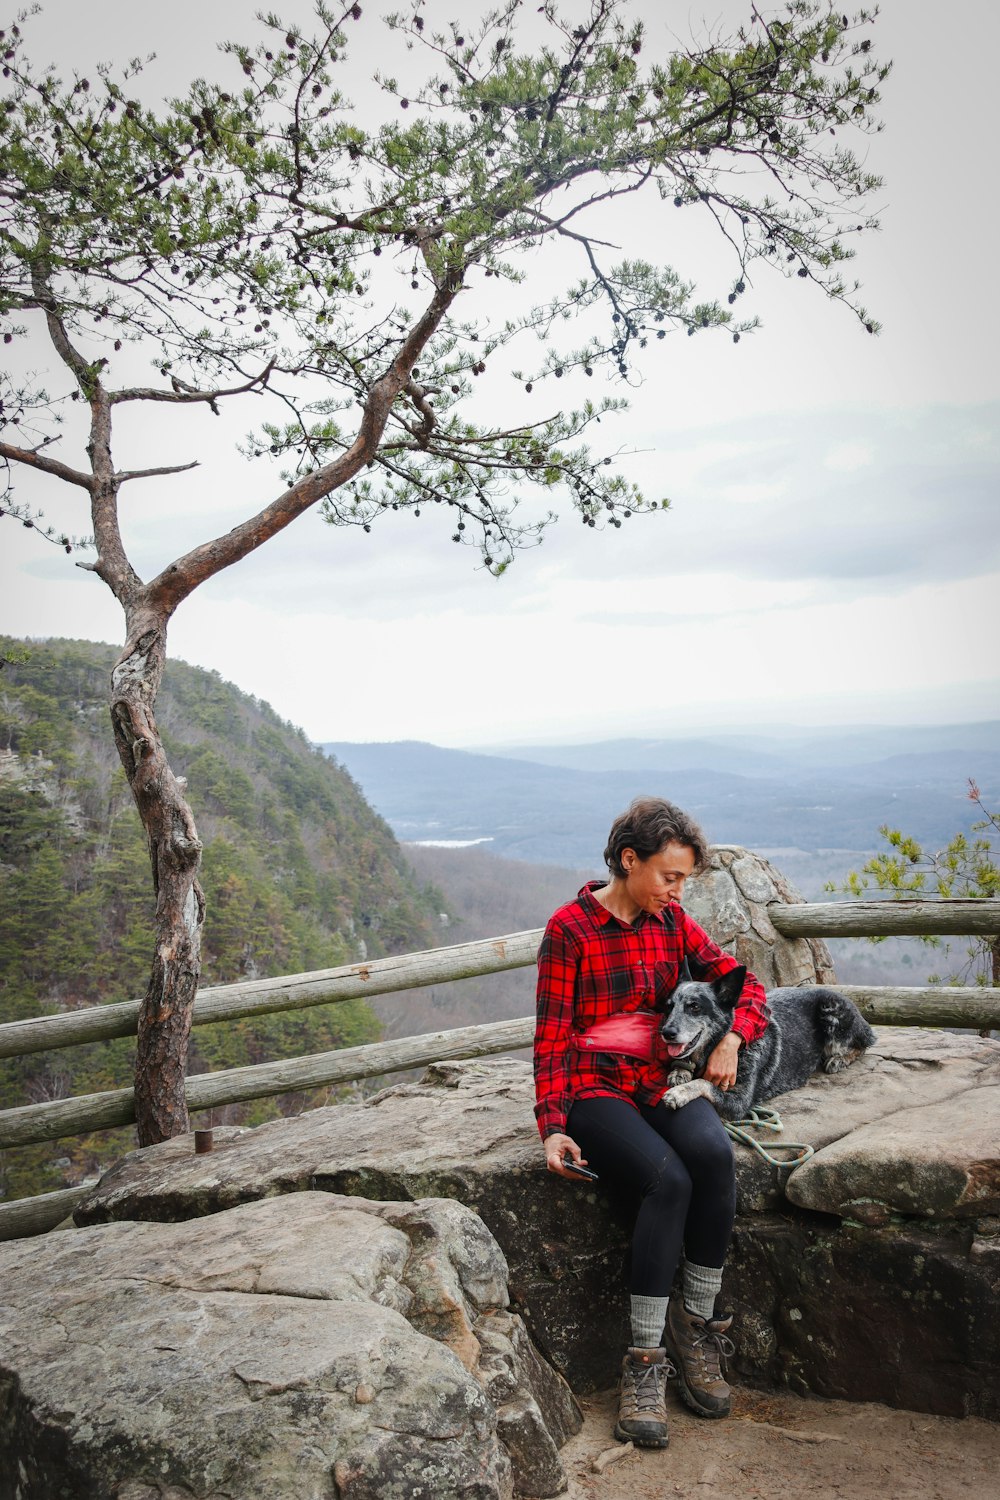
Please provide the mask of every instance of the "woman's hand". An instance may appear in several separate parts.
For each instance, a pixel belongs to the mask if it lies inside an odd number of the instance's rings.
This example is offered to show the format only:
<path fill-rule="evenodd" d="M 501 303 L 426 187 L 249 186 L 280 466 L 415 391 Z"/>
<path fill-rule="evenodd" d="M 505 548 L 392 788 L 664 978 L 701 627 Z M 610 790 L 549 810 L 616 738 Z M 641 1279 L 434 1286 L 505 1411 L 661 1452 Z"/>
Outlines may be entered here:
<path fill-rule="evenodd" d="M 582 1167 L 588 1165 L 578 1145 L 567 1134 L 555 1133 L 545 1138 L 543 1145 L 548 1170 L 556 1175 L 582 1181 L 563 1166 L 563 1158 L 568 1157 Z"/>
<path fill-rule="evenodd" d="M 734 1032 L 729 1032 L 723 1038 L 710 1055 L 702 1075 L 707 1082 L 715 1085 L 725 1092 L 729 1090 L 736 1082 L 738 1056 L 742 1039 Z"/>

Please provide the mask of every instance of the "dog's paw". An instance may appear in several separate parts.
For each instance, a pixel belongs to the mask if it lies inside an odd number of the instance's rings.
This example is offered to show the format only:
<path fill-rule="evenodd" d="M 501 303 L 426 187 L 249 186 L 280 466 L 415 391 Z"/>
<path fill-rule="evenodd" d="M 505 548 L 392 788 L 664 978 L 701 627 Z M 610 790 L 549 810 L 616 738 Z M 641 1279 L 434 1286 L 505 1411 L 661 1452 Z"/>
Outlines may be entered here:
<path fill-rule="evenodd" d="M 851 1054 L 844 1048 L 831 1046 L 823 1063 L 823 1071 L 827 1074 L 837 1074 L 846 1070 L 851 1061 Z"/>
<path fill-rule="evenodd" d="M 671 1087 L 664 1097 L 664 1103 L 670 1108 L 676 1110 L 681 1108 L 695 1099 L 705 1095 L 705 1090 L 700 1080 L 689 1080 L 676 1087 Z"/>
<path fill-rule="evenodd" d="M 686 1069 L 675 1069 L 668 1074 L 668 1083 L 671 1089 L 675 1089 L 692 1080 L 693 1076 L 692 1072 Z"/>

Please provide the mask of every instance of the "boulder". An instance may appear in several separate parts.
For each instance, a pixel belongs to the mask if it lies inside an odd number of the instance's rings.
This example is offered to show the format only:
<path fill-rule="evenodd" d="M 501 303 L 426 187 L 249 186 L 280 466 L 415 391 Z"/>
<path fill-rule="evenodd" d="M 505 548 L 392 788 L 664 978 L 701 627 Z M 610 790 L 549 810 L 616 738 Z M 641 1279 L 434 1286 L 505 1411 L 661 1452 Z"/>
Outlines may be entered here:
<path fill-rule="evenodd" d="M 998 1290 L 1000 1239 L 993 1194 L 1000 1127 L 1000 1042 L 919 1029 L 882 1028 L 876 1046 L 842 1075 L 817 1075 L 803 1088 L 773 1101 L 785 1125 L 780 1137 L 816 1146 L 814 1159 L 789 1175 L 737 1145 L 738 1229 L 723 1295 L 736 1307 L 741 1371 L 749 1377 L 847 1397 L 901 1403 L 932 1412 L 1000 1416 L 994 1325 L 981 1311 Z M 222 1148 L 197 1158 L 188 1136 L 131 1155 L 111 1170 L 76 1211 L 77 1222 L 180 1218 L 216 1212 L 237 1202 L 310 1188 L 380 1199 L 455 1198 L 476 1210 L 499 1243 L 508 1262 L 511 1296 L 537 1346 L 579 1393 L 612 1386 L 627 1335 L 627 1257 L 634 1203 L 615 1196 L 612 1184 L 571 1183 L 547 1175 L 531 1112 L 530 1065 L 508 1058 L 434 1065 L 419 1082 L 400 1084 L 360 1103 L 323 1109 L 241 1133 L 224 1131 Z M 948 1119 L 951 1100 L 969 1099 L 969 1117 L 984 1122 L 976 1137 L 953 1131 L 952 1190 L 925 1201 L 879 1198 L 884 1182 L 854 1171 L 848 1197 L 802 1206 L 796 1183 L 821 1180 L 828 1151 L 844 1173 L 855 1137 L 869 1142 L 923 1118 L 914 1097 Z M 893 1359 L 874 1357 L 873 1330 L 897 1351 Z M 929 1155 L 928 1134 L 918 1124 L 913 1159 Z M 908 1146 L 900 1133 L 893 1160 L 906 1161 Z M 858 1339 L 867 1340 L 865 1360 L 853 1357 Z M 858 1211 L 861 1199 L 879 1200 L 880 1208 Z M 872 1324 L 864 1309 L 877 1309 L 880 1323 Z"/>
<path fill-rule="evenodd" d="M 417 1495 L 492 1500 L 518 1493 L 550 1497 L 566 1487 L 557 1450 L 581 1420 L 566 1384 L 538 1358 L 508 1302 L 504 1258 L 479 1218 L 455 1202 L 377 1203 L 306 1191 L 179 1223 L 123 1222 L 0 1246 L 0 1496 L 7 1500 L 50 1500 L 113 1496 L 121 1500 L 322 1500 L 374 1500 Z"/>
<path fill-rule="evenodd" d="M 908 1132 L 917 1125 L 921 1111 L 939 1106 L 946 1121 L 955 1113 L 957 1101 L 969 1095 L 978 1101 L 976 1108 L 994 1121 L 994 1138 L 999 1119 L 995 1097 L 988 1091 L 1000 1081 L 1000 1046 L 994 1041 L 928 1029 L 876 1027 L 876 1044 L 839 1075 L 816 1074 L 801 1088 L 770 1101 L 768 1107 L 779 1109 L 783 1129 L 773 1140 L 808 1143 L 818 1154 L 781 1181 L 761 1160 L 746 1152 L 738 1153 L 738 1212 L 745 1213 L 778 1207 L 784 1198 L 801 1206 L 841 1214 L 832 1197 L 808 1201 L 798 1195 L 810 1181 L 818 1183 L 826 1174 L 828 1162 L 838 1159 L 855 1165 L 855 1179 L 869 1174 L 864 1142 L 880 1142 L 898 1123 L 902 1134 L 899 1149 L 905 1155 L 910 1149 Z M 906 1205 L 894 1203 L 903 1213 L 926 1217 L 938 1217 L 937 1201 L 929 1198 L 922 1209 L 911 1196 Z M 956 1127 L 946 1125 L 939 1146 Z M 910 1113 L 916 1096 L 922 1101 L 920 1108 Z M 914 1160 L 922 1149 L 913 1138 Z M 768 1133 L 760 1132 L 761 1144 L 768 1146 Z M 978 1171 L 970 1157 L 969 1171 Z M 984 1206 L 979 1212 L 996 1212 Z"/>
<path fill-rule="evenodd" d="M 1000 1082 L 961 1093 L 927 1098 L 918 1106 L 902 1110 L 837 1140 L 791 1177 L 786 1194 L 798 1206 L 872 1222 L 888 1222 L 893 1213 L 930 1219 L 977 1218 L 1000 1214 Z"/>
<path fill-rule="evenodd" d="M 708 867 L 702 874 L 687 882 L 684 907 L 714 938 L 718 944 L 747 966 L 768 990 L 779 986 L 835 982 L 832 958 L 826 944 L 817 939 L 785 939 L 777 932 L 767 913 L 770 904 L 802 904 L 803 898 L 765 858 L 740 846 L 718 845 L 711 847 Z"/>
<path fill-rule="evenodd" d="M 129 1154 L 74 1211 L 77 1224 L 94 1224 L 116 1219 L 182 1219 L 210 1213 L 257 1198 L 312 1188 L 379 1200 L 454 1198 L 478 1212 L 501 1246 L 508 1263 L 511 1291 L 519 1310 L 529 1309 L 534 1342 L 580 1392 L 612 1384 L 626 1339 L 620 1277 L 628 1245 L 628 1220 L 604 1194 L 584 1185 L 556 1179 L 546 1172 L 532 1113 L 533 1089 L 530 1066 L 518 1059 L 434 1064 L 419 1082 L 399 1084 L 360 1103 L 328 1107 L 245 1131 L 216 1130 L 217 1148 L 209 1155 L 195 1156 L 190 1135 Z"/>

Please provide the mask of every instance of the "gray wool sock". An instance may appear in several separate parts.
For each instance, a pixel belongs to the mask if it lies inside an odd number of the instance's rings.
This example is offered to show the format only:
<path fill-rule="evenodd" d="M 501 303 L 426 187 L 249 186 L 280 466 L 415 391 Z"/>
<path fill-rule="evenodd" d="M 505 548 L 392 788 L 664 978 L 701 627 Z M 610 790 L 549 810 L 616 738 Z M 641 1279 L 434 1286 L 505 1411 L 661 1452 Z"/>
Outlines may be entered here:
<path fill-rule="evenodd" d="M 631 1323 L 633 1344 L 635 1348 L 649 1349 L 661 1346 L 668 1304 L 668 1298 L 639 1295 L 631 1295 Z"/>
<path fill-rule="evenodd" d="M 721 1268 L 715 1268 L 700 1266 L 685 1260 L 683 1268 L 683 1301 L 687 1310 L 706 1320 L 711 1320 L 714 1316 L 716 1298 L 721 1289 L 723 1272 Z"/>

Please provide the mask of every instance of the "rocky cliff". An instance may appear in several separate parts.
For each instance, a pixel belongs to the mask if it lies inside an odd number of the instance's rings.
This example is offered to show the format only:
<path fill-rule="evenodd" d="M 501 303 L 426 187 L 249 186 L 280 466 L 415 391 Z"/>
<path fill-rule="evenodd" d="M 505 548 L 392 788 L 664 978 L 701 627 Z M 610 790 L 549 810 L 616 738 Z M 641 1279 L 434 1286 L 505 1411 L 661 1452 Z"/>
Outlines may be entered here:
<path fill-rule="evenodd" d="M 218 1129 L 213 1153 L 196 1156 L 190 1136 L 134 1153 L 115 1166 L 76 1211 L 77 1228 L 0 1247 L 0 1500 L 117 1496 L 121 1500 L 220 1500 L 407 1497 L 480 1500 L 559 1493 L 564 1481 L 557 1450 L 578 1419 L 560 1371 L 579 1393 L 611 1385 L 626 1337 L 628 1223 L 634 1207 L 607 1190 L 553 1179 L 545 1172 L 532 1117 L 531 1068 L 517 1059 L 443 1064 L 369 1099 L 247 1129 Z M 1000 1283 L 1000 1042 L 913 1029 L 892 1029 L 844 1075 L 820 1076 L 778 1101 L 788 1138 L 813 1143 L 817 1155 L 789 1176 L 738 1144 L 738 1222 L 723 1295 L 733 1306 L 741 1378 L 930 1412 L 1000 1418 L 1000 1333 L 994 1314 Z"/>
<path fill-rule="evenodd" d="M 842 1075 L 819 1075 L 779 1101 L 784 1137 L 813 1144 L 817 1154 L 789 1175 L 737 1145 L 738 1221 L 725 1294 L 736 1309 L 741 1368 L 747 1375 L 805 1390 L 950 1414 L 1000 1415 L 1000 1331 L 991 1312 L 1000 1284 L 1000 1042 L 911 1028 L 884 1028 L 871 1050 Z M 329 1108 L 246 1132 L 226 1132 L 213 1156 L 194 1157 L 189 1137 L 135 1153 L 108 1174 L 75 1214 L 77 1223 L 198 1218 L 259 1198 L 316 1189 L 375 1200 L 455 1199 L 477 1212 L 505 1252 L 513 1300 L 540 1348 L 579 1392 L 612 1384 L 625 1337 L 625 1260 L 632 1205 L 607 1190 L 553 1179 L 546 1174 L 533 1123 L 530 1067 L 514 1059 L 436 1065 L 418 1082 L 398 1085 L 363 1103 Z"/>

